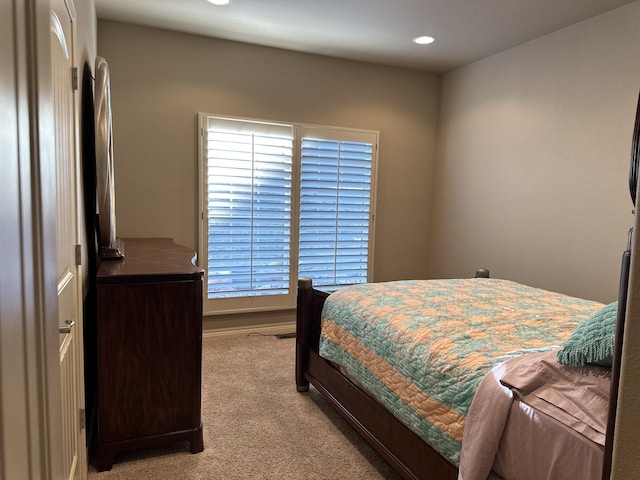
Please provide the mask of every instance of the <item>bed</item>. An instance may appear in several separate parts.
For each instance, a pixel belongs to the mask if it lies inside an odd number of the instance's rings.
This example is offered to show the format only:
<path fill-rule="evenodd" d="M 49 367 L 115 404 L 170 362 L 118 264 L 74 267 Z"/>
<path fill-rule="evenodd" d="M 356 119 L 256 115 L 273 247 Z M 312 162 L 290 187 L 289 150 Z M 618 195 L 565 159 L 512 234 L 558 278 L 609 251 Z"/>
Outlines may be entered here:
<path fill-rule="evenodd" d="M 623 254 L 618 301 L 605 305 L 490 277 L 485 269 L 478 271 L 475 278 L 465 279 L 393 282 L 350 286 L 331 294 L 314 288 L 311 278 L 298 280 L 296 350 L 296 386 L 301 393 L 313 386 L 405 479 L 480 480 L 487 478 L 557 478 L 608 479 L 611 465 L 612 444 L 629 273 L 630 247 Z M 640 98 L 632 149 L 630 188 L 634 206 L 637 175 Z M 415 316 L 416 309 L 427 310 L 431 320 L 426 327 Z M 447 369 L 462 373 L 461 380 L 451 380 Z M 483 325 L 493 324 L 483 335 Z"/>
<path fill-rule="evenodd" d="M 299 281 L 298 305 L 296 381 L 299 392 L 307 390 L 310 382 L 405 478 L 455 479 L 466 468 L 470 474 L 461 478 L 472 480 L 488 478 L 497 448 L 502 439 L 514 439 L 502 447 L 495 475 L 505 475 L 521 466 L 526 457 L 517 455 L 520 445 L 517 431 L 538 426 L 550 417 L 550 411 L 531 407 L 531 398 L 544 400 L 545 389 L 538 388 L 542 378 L 560 376 L 552 368 L 559 346 L 571 339 L 576 327 L 609 306 L 497 279 L 476 278 L 468 279 L 390 282 L 352 286 L 331 295 L 314 289 L 309 279 Z M 558 457 L 567 456 L 561 446 L 584 438 L 578 450 L 588 471 L 599 470 L 597 475 L 578 475 L 585 480 L 600 478 L 606 434 L 606 423 L 611 377 L 609 369 L 592 365 L 579 368 L 566 368 L 566 373 L 579 372 L 570 378 L 562 377 L 560 384 L 574 386 L 564 391 L 571 398 L 563 398 L 563 412 L 570 406 L 579 409 L 584 406 L 570 393 L 589 389 L 598 407 L 597 413 L 576 425 L 551 417 L 546 428 L 552 436 L 541 443 Z M 465 458 L 461 440 L 466 421 L 474 420 L 471 437 Z M 546 367 L 527 369 L 532 363 L 521 358 L 540 358 Z M 485 406 L 479 403 L 474 413 L 472 401 L 485 398 Z M 528 466 L 530 478 L 543 478 Z M 578 383 L 585 379 L 598 381 L 596 385 Z M 556 470 L 550 478 L 562 478 Z M 497 366 L 512 366 L 499 372 Z"/>

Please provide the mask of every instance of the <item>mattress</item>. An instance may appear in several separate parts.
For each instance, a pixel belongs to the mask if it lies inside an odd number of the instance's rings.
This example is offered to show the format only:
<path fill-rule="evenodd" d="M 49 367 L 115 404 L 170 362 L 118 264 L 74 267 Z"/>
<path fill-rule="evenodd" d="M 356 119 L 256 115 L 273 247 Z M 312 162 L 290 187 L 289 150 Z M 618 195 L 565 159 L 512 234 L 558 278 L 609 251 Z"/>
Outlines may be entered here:
<path fill-rule="evenodd" d="M 454 465 L 458 466 L 466 418 L 475 393 L 483 377 L 495 366 L 509 359 L 530 353 L 542 352 L 558 347 L 567 340 L 577 325 L 603 306 L 602 304 L 499 279 L 457 279 L 453 280 L 401 281 L 349 286 L 327 297 L 322 314 L 322 329 L 319 351 L 320 355 L 341 367 L 400 420 Z"/>

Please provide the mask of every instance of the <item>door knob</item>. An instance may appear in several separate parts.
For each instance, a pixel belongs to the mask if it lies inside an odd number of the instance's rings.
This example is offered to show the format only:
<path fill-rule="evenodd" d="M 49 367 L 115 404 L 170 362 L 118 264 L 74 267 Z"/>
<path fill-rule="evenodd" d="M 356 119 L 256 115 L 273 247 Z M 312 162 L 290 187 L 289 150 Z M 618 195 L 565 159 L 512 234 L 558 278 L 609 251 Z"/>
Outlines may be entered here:
<path fill-rule="evenodd" d="M 75 323 L 75 321 L 71 320 L 65 320 L 65 325 L 59 326 L 59 333 L 62 334 L 67 334 L 71 332 L 72 327 L 74 327 Z"/>

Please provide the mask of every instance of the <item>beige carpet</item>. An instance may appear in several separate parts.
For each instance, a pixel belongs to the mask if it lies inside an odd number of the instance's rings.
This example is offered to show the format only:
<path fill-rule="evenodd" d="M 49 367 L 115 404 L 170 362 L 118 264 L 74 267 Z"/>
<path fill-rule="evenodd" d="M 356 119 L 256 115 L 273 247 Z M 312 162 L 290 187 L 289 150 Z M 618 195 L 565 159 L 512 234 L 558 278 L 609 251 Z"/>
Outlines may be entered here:
<path fill-rule="evenodd" d="M 204 451 L 194 455 L 189 452 L 187 443 L 120 454 L 111 471 L 98 473 L 90 465 L 89 480 L 228 479 L 400 479 L 391 468 L 324 400 L 312 387 L 308 393 L 297 393 L 294 379 L 295 339 L 278 339 L 272 336 L 249 335 L 233 337 L 208 337 L 203 340 L 203 368 L 202 413 L 204 428 Z"/>

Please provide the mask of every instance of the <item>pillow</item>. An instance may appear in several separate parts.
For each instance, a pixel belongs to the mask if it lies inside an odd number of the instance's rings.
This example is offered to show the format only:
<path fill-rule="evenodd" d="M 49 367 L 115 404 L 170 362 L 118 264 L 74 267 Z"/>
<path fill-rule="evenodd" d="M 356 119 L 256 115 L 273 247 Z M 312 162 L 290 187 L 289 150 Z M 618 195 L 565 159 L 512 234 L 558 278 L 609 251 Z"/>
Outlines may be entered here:
<path fill-rule="evenodd" d="M 618 301 L 605 306 L 579 325 L 563 347 L 557 354 L 557 359 L 560 364 L 572 366 L 578 366 L 588 364 L 595 364 L 611 369 L 614 345 Z"/>

